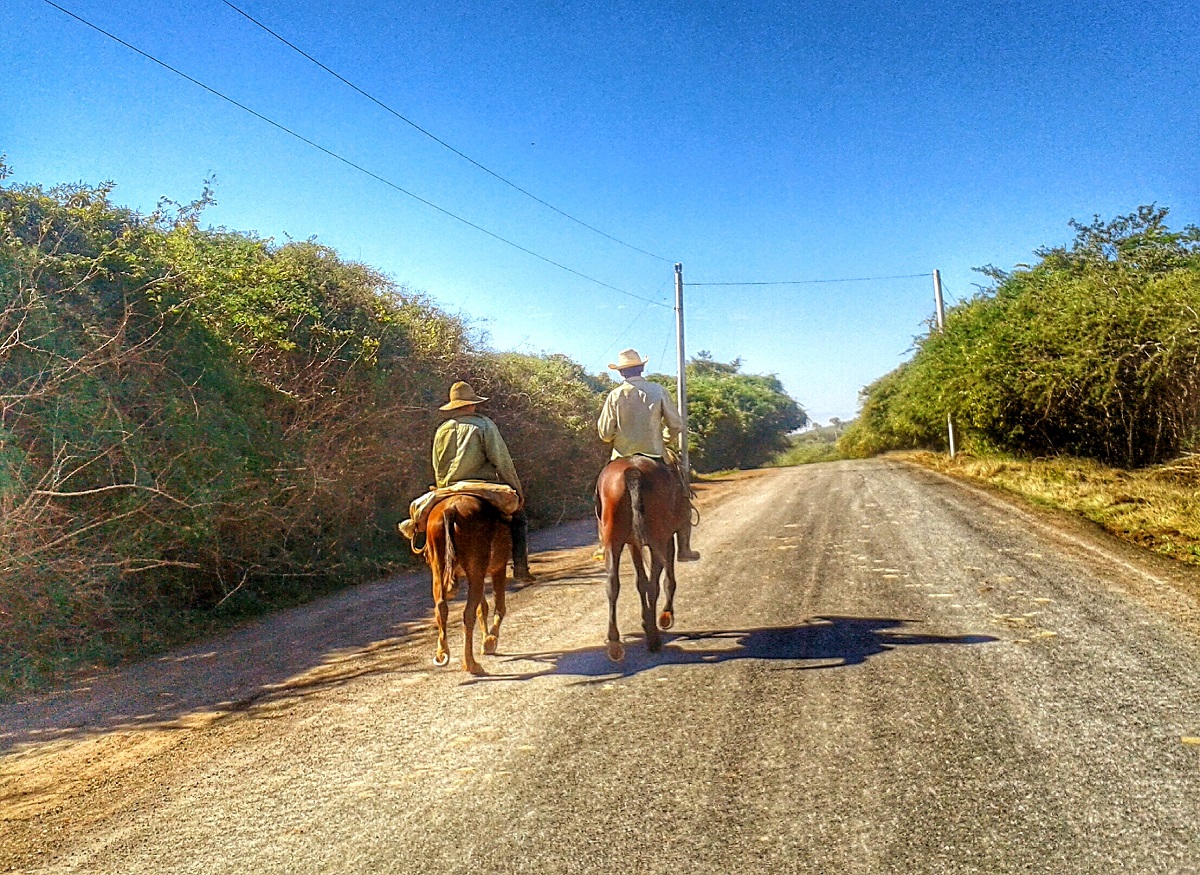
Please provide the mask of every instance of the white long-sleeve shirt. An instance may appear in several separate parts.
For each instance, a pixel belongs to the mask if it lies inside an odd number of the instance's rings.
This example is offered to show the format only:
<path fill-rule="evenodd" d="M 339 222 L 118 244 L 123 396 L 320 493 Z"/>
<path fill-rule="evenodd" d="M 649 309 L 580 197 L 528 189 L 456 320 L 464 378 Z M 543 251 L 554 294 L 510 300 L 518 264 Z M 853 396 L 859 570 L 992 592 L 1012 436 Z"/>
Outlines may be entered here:
<path fill-rule="evenodd" d="M 677 443 L 683 428 L 682 420 L 671 398 L 663 387 L 640 376 L 627 378 L 606 397 L 598 422 L 599 437 L 604 441 L 613 444 L 613 458 L 638 454 L 659 457 L 664 455 L 664 426 L 673 445 Z"/>

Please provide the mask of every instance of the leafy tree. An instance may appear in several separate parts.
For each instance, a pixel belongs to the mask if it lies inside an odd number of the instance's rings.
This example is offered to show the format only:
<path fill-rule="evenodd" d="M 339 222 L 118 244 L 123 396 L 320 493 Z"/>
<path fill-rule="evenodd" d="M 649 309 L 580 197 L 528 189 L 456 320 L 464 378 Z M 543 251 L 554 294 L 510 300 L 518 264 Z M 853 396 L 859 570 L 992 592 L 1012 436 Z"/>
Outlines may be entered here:
<path fill-rule="evenodd" d="M 889 448 L 940 445 L 947 412 L 975 444 L 1031 454 L 1066 453 L 1131 467 L 1168 459 L 1195 442 L 1200 422 L 1200 229 L 1170 232 L 1165 225 L 1166 209 L 1146 205 L 1133 214 L 1085 225 L 1072 221 L 1077 236 L 1071 246 L 1041 249 L 1037 264 L 1011 273 L 984 267 L 995 287 L 950 310 L 944 330 L 919 339 L 912 360 L 864 389 L 862 415 L 845 436 L 845 451 L 863 454 Z"/>
<path fill-rule="evenodd" d="M 715 361 L 707 351 L 701 351 L 687 365 L 688 394 L 689 460 L 695 469 L 702 471 L 760 467 L 786 446 L 787 435 L 808 423 L 807 415 L 798 403 L 787 395 L 778 377 L 742 374 L 740 358 L 726 364 Z M 674 379 L 663 375 L 655 375 L 651 377 L 674 391 Z"/>

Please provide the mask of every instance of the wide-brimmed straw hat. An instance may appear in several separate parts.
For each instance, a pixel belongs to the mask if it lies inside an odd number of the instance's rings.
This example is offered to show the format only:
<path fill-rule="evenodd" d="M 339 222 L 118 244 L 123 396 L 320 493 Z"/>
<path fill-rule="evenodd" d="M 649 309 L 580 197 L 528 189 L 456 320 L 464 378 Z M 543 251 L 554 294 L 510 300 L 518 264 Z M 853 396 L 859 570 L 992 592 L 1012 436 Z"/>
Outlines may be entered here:
<path fill-rule="evenodd" d="M 618 371 L 626 369 L 645 365 L 649 359 L 642 359 L 640 355 L 635 349 L 629 348 L 620 352 L 616 363 L 610 363 L 607 367 Z"/>
<path fill-rule="evenodd" d="M 477 395 L 469 384 L 463 381 L 453 383 L 449 391 L 449 400 L 447 404 L 441 406 L 439 410 L 448 411 L 457 409 L 467 406 L 484 402 L 489 399 Z"/>

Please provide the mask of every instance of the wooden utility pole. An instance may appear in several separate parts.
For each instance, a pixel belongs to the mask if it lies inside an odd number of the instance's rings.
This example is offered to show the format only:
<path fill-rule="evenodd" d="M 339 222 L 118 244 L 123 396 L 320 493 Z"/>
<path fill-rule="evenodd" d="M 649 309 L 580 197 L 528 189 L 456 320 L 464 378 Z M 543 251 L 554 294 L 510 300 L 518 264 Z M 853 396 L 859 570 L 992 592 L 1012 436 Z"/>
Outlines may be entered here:
<path fill-rule="evenodd" d="M 677 389 L 678 409 L 683 425 L 679 447 L 682 471 L 685 477 L 689 477 L 690 471 L 688 456 L 688 426 L 684 321 L 683 296 L 683 263 L 675 263 L 675 305 L 677 340 L 677 364 L 678 368 Z"/>
<path fill-rule="evenodd" d="M 943 297 L 940 270 L 935 269 L 933 274 L 936 310 L 936 321 L 939 332 L 945 332 L 945 319 Z M 951 415 L 947 413 L 947 423 L 950 457 L 954 458 L 956 454 L 954 429 Z"/>

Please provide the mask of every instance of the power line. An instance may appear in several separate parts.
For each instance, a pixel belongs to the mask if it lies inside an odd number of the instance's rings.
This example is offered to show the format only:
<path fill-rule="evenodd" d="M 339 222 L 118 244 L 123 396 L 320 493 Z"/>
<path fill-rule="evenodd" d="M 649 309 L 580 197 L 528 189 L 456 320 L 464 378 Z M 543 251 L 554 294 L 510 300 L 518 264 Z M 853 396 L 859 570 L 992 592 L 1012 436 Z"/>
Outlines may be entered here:
<path fill-rule="evenodd" d="M 649 305 L 645 305 L 638 313 L 630 323 L 624 327 L 602 352 L 597 358 L 603 365 L 603 360 L 608 354 L 632 328 L 637 323 L 647 310 Z M 656 291 L 660 296 L 663 290 L 671 280 L 667 279 Z"/>
<path fill-rule="evenodd" d="M 609 284 L 562 264 L 497 234 L 422 197 L 330 150 L 209 86 L 50 0 L 42 1 L 90 28 L 229 103 L 342 163 L 435 210 L 494 239 L 544 262 L 585 280 L 632 298 L 667 308 L 668 304 L 652 300 Z"/>
<path fill-rule="evenodd" d="M 224 4 L 353 90 L 427 137 L 491 176 L 561 216 L 611 241 L 644 255 L 669 263 L 673 260 L 637 247 L 599 229 L 556 207 L 472 158 L 383 102 L 309 54 L 263 23 L 228 0 L 221 0 Z"/>
<path fill-rule="evenodd" d="M 923 277 L 929 277 L 929 272 L 917 274 L 868 277 L 799 280 L 789 281 L 753 281 L 731 282 L 688 282 L 687 285 L 691 287 L 700 286 L 760 286 L 838 283 L 865 282 L 895 279 L 903 279 Z"/>
<path fill-rule="evenodd" d="M 645 304 L 637 314 L 616 336 L 602 352 L 598 358 L 601 362 L 642 317 L 649 308 L 649 304 Z"/>
<path fill-rule="evenodd" d="M 664 343 L 660 352 L 659 362 L 662 362 L 665 358 L 666 350 L 672 337 L 675 336 L 675 325 L 669 325 L 667 333 L 664 340 Z"/>

